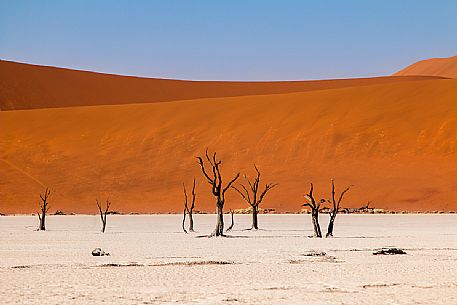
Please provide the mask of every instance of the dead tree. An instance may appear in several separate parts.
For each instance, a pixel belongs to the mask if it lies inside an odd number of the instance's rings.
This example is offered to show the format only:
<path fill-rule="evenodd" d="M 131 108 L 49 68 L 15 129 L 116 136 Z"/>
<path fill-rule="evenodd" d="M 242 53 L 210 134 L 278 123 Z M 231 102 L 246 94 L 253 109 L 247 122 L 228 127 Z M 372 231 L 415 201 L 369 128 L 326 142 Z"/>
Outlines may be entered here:
<path fill-rule="evenodd" d="M 224 236 L 224 222 L 223 215 L 224 217 L 223 209 L 225 201 L 225 193 L 239 177 L 239 173 L 231 180 L 228 183 L 225 187 L 222 187 L 222 179 L 220 171 L 220 167 L 221 161 L 216 159 L 216 153 L 213 154 L 212 158 L 208 155 L 208 150 L 206 150 L 206 160 L 210 165 L 212 169 L 212 174 L 210 175 L 205 168 L 204 162 L 201 157 L 197 157 L 198 162 L 201 168 L 203 174 L 205 178 L 211 186 L 212 190 L 212 193 L 216 200 L 217 223 L 214 232 L 209 236 Z"/>
<path fill-rule="evenodd" d="M 321 206 L 321 204 L 325 202 L 325 199 L 321 199 L 318 203 L 313 196 L 313 186 L 312 182 L 310 185 L 310 189 L 309 193 L 305 195 L 305 198 L 308 202 L 302 205 L 311 208 L 312 224 L 313 222 L 314 237 L 317 237 L 322 238 L 321 227 L 320 229 L 319 218 L 319 213 Z"/>
<path fill-rule="evenodd" d="M 102 228 L 101 232 L 104 233 L 106 228 L 107 219 L 107 215 L 109 211 L 109 207 L 110 207 L 111 203 L 107 198 L 106 202 L 106 205 L 104 210 L 103 212 L 102 207 L 98 200 L 99 199 L 96 199 L 96 203 L 99 210 L 100 215 L 102 223 Z"/>
<path fill-rule="evenodd" d="M 232 186 L 251 207 L 252 209 L 252 227 L 248 230 L 258 230 L 258 216 L 259 206 L 265 196 L 267 192 L 277 185 L 270 183 L 266 184 L 264 190 L 259 194 L 260 177 L 261 175 L 258 169 L 254 163 L 254 167 L 257 173 L 256 178 L 252 182 L 245 174 L 245 178 L 249 186 L 249 190 L 244 184 L 240 184 L 243 190 L 242 191 L 234 186 Z"/>
<path fill-rule="evenodd" d="M 331 208 L 329 222 L 326 237 L 333 237 L 333 235 L 334 223 L 337 215 L 340 210 L 340 205 L 344 195 L 350 188 L 350 186 L 345 189 L 340 195 L 338 201 L 335 200 L 335 190 L 334 179 L 332 179 L 332 195 L 331 202 L 332 206 Z"/>
<path fill-rule="evenodd" d="M 195 177 L 193 181 L 192 196 L 192 201 L 190 207 L 188 205 L 188 198 L 184 182 L 183 184 L 184 200 L 183 225 L 183 229 L 186 234 L 187 232 L 184 227 L 185 226 L 185 222 L 186 212 L 189 216 L 189 232 L 194 232 L 193 211 L 193 210 L 195 206 L 195 200 L 196 196 L 195 191 L 196 182 Z"/>
<path fill-rule="evenodd" d="M 228 232 L 232 230 L 234 225 L 234 214 L 233 210 L 230 210 L 231 216 L 231 226 L 230 224 L 229 228 L 227 228 L 226 232 Z"/>
<path fill-rule="evenodd" d="M 45 224 L 47 212 L 49 211 L 48 199 L 51 193 L 49 189 L 50 188 L 46 188 L 44 195 L 40 194 L 40 200 L 41 198 L 40 206 L 40 210 L 37 214 L 39 219 L 39 226 L 37 230 L 38 231 L 42 230 L 46 230 L 46 228 Z"/>

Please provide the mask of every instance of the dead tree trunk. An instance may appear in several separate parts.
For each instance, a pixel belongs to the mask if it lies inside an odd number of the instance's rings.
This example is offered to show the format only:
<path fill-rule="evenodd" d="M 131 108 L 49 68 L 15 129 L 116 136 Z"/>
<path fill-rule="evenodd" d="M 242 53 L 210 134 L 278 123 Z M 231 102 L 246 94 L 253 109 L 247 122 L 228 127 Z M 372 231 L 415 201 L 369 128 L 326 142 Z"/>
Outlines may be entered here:
<path fill-rule="evenodd" d="M 329 216 L 329 221 L 326 236 L 326 238 L 331 237 L 333 237 L 334 222 L 336 217 L 336 213 L 335 215 L 332 211 Z"/>
<path fill-rule="evenodd" d="M 183 184 L 184 200 L 184 201 L 183 224 L 182 222 L 183 230 L 186 234 L 188 232 L 185 228 L 185 224 L 186 212 L 189 216 L 189 232 L 194 232 L 194 231 L 193 210 L 195 206 L 195 196 L 196 198 L 195 190 L 196 182 L 195 177 L 193 181 L 192 196 L 192 202 L 189 208 L 188 203 L 188 201 L 187 194 L 184 182 Z"/>
<path fill-rule="evenodd" d="M 305 195 L 305 198 L 308 202 L 302 205 L 309 207 L 311 210 L 312 223 L 313 225 L 314 237 L 322 238 L 321 227 L 320 229 L 319 218 L 319 213 L 321 204 L 326 200 L 322 199 L 318 202 L 316 202 L 313 196 L 313 185 L 311 182 L 310 186 L 310 190 L 309 193 Z"/>
<path fill-rule="evenodd" d="M 47 187 L 44 194 L 45 195 L 40 194 L 40 200 L 41 198 L 40 207 L 40 211 L 38 212 L 39 224 L 37 231 L 44 230 L 42 231 L 46 230 L 46 226 L 45 224 L 47 212 L 49 211 L 48 200 L 49 197 L 51 192 L 50 191 Z"/>
<path fill-rule="evenodd" d="M 184 200 L 184 210 L 183 229 L 186 233 L 188 232 L 184 229 L 185 217 L 186 212 L 189 216 L 189 230 L 190 232 L 194 232 L 194 231 L 193 210 L 195 206 L 195 200 L 196 196 L 195 191 L 196 182 L 195 177 L 193 181 L 192 196 L 192 201 L 190 207 L 188 205 L 188 201 L 187 194 L 184 182 L 183 184 Z"/>
<path fill-rule="evenodd" d="M 201 168 L 203 174 L 208 183 L 210 184 L 212 189 L 212 193 L 216 200 L 217 223 L 214 232 L 209 236 L 224 236 L 224 230 L 223 209 L 225 202 L 225 193 L 239 177 L 239 173 L 224 187 L 222 187 L 222 179 L 219 167 L 222 161 L 216 159 L 216 152 L 211 159 L 208 153 L 207 149 L 205 155 L 207 161 L 212 168 L 212 175 L 210 176 L 206 170 L 202 157 L 197 157 L 198 162 Z"/>
<path fill-rule="evenodd" d="M 252 182 L 245 174 L 245 178 L 248 184 L 250 191 L 249 191 L 247 186 L 240 184 L 243 190 L 242 191 L 234 186 L 232 186 L 251 207 L 252 211 L 252 227 L 248 230 L 258 230 L 258 214 L 259 206 L 267 192 L 278 184 L 272 184 L 270 183 L 265 185 L 265 189 L 259 195 L 259 191 L 260 177 L 262 175 L 254 163 L 254 167 L 257 173 L 256 178 Z"/>
<path fill-rule="evenodd" d="M 212 236 L 224 236 L 224 217 L 223 206 L 224 204 L 219 201 L 217 203 L 217 222 L 216 227 L 214 231 L 211 235 Z"/>
<path fill-rule="evenodd" d="M 322 236 L 321 230 L 319 222 L 319 214 L 318 210 L 313 210 L 312 213 L 312 220 L 314 233 L 314 237 L 316 237 L 321 238 Z"/>
<path fill-rule="evenodd" d="M 337 215 L 340 210 L 340 205 L 344 195 L 350 188 L 350 186 L 345 189 L 340 195 L 338 201 L 335 200 L 335 190 L 334 179 L 332 179 L 332 196 L 331 200 L 332 206 L 331 211 L 329 217 L 329 222 L 326 237 L 333 237 L 333 235 L 334 223 Z"/>
<path fill-rule="evenodd" d="M 186 229 L 185 228 L 185 224 L 186 216 L 188 208 L 188 203 L 187 194 L 184 182 L 183 184 L 184 200 L 183 218 L 182 223 L 182 228 L 184 232 L 185 233 L 187 234 L 188 233 Z"/>
<path fill-rule="evenodd" d="M 189 230 L 190 232 L 194 232 L 194 227 L 193 214 L 193 210 L 195 206 L 195 201 L 196 195 L 195 190 L 196 182 L 195 177 L 193 181 L 192 196 L 192 202 L 190 208 L 188 208 L 189 222 Z"/>
<path fill-rule="evenodd" d="M 231 226 L 230 224 L 229 228 L 227 228 L 226 232 L 228 232 L 232 230 L 234 226 L 234 214 L 233 210 L 230 210 L 231 216 Z"/>
<path fill-rule="evenodd" d="M 193 215 L 191 211 L 188 211 L 189 219 L 189 231 L 191 232 L 195 232 L 194 229 Z"/>
<path fill-rule="evenodd" d="M 102 207 L 98 200 L 99 199 L 96 199 L 96 203 L 99 210 L 100 215 L 102 223 L 102 228 L 101 232 L 104 233 L 106 228 L 107 219 L 107 215 L 109 211 L 109 206 L 110 208 L 111 203 L 107 198 L 106 203 L 106 205 L 104 210 L 102 210 Z"/>
<path fill-rule="evenodd" d="M 187 230 L 185 228 L 186 212 L 187 213 L 186 207 L 184 207 L 183 212 L 182 228 L 184 232 L 184 233 L 188 234 Z"/>
<path fill-rule="evenodd" d="M 252 225 L 251 229 L 256 230 L 258 230 L 258 207 L 256 206 L 252 206 Z"/>

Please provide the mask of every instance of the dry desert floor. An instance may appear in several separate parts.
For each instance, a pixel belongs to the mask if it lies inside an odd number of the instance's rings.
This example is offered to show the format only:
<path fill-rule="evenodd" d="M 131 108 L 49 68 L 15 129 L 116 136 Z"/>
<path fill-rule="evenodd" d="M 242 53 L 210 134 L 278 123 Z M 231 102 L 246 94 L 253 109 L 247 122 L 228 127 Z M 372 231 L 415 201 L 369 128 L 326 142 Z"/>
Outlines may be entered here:
<path fill-rule="evenodd" d="M 250 225 L 250 215 L 235 215 L 235 227 L 229 238 L 198 238 L 197 236 L 210 233 L 215 223 L 215 215 L 195 215 L 196 234 L 181 233 L 181 215 L 153 215 L 109 216 L 106 234 L 99 233 L 100 225 L 99 216 L 49 216 L 47 225 L 49 231 L 37 232 L 38 219 L 31 216 L 16 216 L 0 217 L 0 299 L 2 304 L 275 304 L 457 304 L 457 215 L 442 214 L 438 215 L 339 215 L 336 222 L 335 237 L 328 239 L 309 238 L 312 232 L 309 215 L 260 215 L 259 222 L 263 229 L 255 232 L 242 230 Z M 376 248 L 395 246 L 405 250 L 407 255 L 377 256 L 372 254 Z M 98 246 L 112 255 L 105 257 L 93 257 L 90 252 Z M 325 252 L 325 256 L 308 256 L 312 251 Z M 321 221 L 324 229 L 328 218 L 323 214 Z"/>

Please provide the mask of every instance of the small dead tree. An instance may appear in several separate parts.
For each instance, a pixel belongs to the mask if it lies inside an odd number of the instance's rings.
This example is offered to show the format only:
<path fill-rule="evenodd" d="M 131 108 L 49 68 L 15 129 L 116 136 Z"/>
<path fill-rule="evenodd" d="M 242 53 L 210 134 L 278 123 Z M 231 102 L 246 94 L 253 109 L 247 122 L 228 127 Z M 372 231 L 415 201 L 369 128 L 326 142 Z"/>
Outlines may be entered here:
<path fill-rule="evenodd" d="M 232 230 L 234 225 L 234 211 L 232 210 L 230 210 L 231 216 L 231 223 L 229 227 L 230 228 L 227 228 L 226 232 L 228 232 Z"/>
<path fill-rule="evenodd" d="M 109 211 L 109 207 L 110 207 L 111 203 L 107 198 L 106 202 L 106 205 L 104 210 L 103 211 L 102 206 L 99 202 L 97 198 L 96 201 L 96 203 L 99 210 L 100 215 L 102 223 L 102 228 L 101 232 L 104 233 L 106 228 L 107 219 L 107 215 Z"/>
<path fill-rule="evenodd" d="M 330 214 L 329 222 L 326 237 L 333 237 L 333 235 L 334 223 L 337 215 L 340 210 L 340 205 L 343 198 L 343 197 L 347 191 L 348 192 L 351 186 L 347 187 L 340 195 L 338 201 L 335 200 L 335 190 L 334 179 L 331 180 L 332 184 L 332 192 L 331 203 L 329 199 L 329 202 L 332 204 Z"/>
<path fill-rule="evenodd" d="M 194 232 L 193 211 L 193 210 L 195 206 L 195 200 L 196 196 L 195 191 L 196 182 L 195 177 L 193 181 L 192 196 L 192 201 L 189 208 L 188 203 L 188 198 L 184 182 L 183 184 L 184 200 L 183 225 L 182 223 L 183 229 L 183 230 L 186 234 L 188 232 L 185 228 L 185 222 L 186 214 L 190 215 L 189 216 L 189 232 Z"/>
<path fill-rule="evenodd" d="M 238 187 L 232 186 L 251 207 L 252 209 L 252 227 L 248 230 L 258 230 L 258 218 L 259 206 L 265 196 L 267 192 L 277 185 L 270 183 L 266 184 L 264 190 L 259 194 L 260 177 L 261 175 L 258 169 L 254 163 L 254 167 L 257 173 L 256 178 L 252 182 L 245 174 L 245 178 L 248 184 L 249 190 L 244 184 L 240 184 L 243 190 L 242 192 Z"/>
<path fill-rule="evenodd" d="M 46 230 L 46 228 L 45 224 L 47 212 L 49 211 L 48 199 L 51 193 L 51 191 L 47 187 L 44 194 L 45 195 L 40 194 L 40 200 L 41 198 L 40 206 L 40 210 L 37 214 L 39 219 L 39 226 L 37 230 L 38 231 L 42 230 Z"/>
<path fill-rule="evenodd" d="M 320 229 L 319 218 L 319 213 L 321 206 L 325 201 L 326 200 L 322 199 L 318 202 L 317 203 L 313 195 L 313 185 L 314 184 L 310 183 L 310 189 L 309 193 L 304 196 L 305 198 L 308 202 L 302 205 L 311 208 L 312 224 L 313 222 L 314 237 L 322 238 L 321 227 Z"/>
<path fill-rule="evenodd" d="M 224 222 L 223 215 L 224 217 L 223 209 L 225 202 L 225 193 L 239 177 L 239 173 L 231 180 L 228 183 L 225 187 L 222 187 L 222 179 L 220 171 L 220 165 L 222 161 L 218 160 L 216 156 L 216 151 L 211 158 L 208 153 L 207 149 L 205 155 L 207 161 L 210 165 L 212 169 L 212 174 L 210 175 L 205 168 L 204 162 L 201 157 L 197 157 L 198 162 L 201 168 L 203 174 L 208 183 L 210 184 L 212 189 L 212 193 L 216 200 L 217 223 L 214 232 L 209 236 L 224 236 Z"/>
<path fill-rule="evenodd" d="M 186 231 L 185 227 L 186 213 L 187 215 L 186 205 L 183 210 L 183 214 L 182 227 L 184 233 L 187 234 L 188 234 L 187 229 Z"/>

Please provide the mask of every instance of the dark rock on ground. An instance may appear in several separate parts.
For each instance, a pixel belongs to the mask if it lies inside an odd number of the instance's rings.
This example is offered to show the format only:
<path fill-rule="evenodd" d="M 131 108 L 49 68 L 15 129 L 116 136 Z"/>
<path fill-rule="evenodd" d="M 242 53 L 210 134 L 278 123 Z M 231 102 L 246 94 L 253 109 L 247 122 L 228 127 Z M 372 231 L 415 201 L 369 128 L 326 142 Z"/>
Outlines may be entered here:
<path fill-rule="evenodd" d="M 403 255 L 407 253 L 403 250 L 398 248 L 383 248 L 377 251 L 373 252 L 373 255 Z"/>
<path fill-rule="evenodd" d="M 100 248 L 96 248 L 92 251 L 92 255 L 95 256 L 109 256 L 110 254 L 104 251 Z"/>
<path fill-rule="evenodd" d="M 322 257 L 326 256 L 326 252 L 320 251 L 310 251 L 308 252 L 303 254 L 303 256 L 312 257 Z"/>

